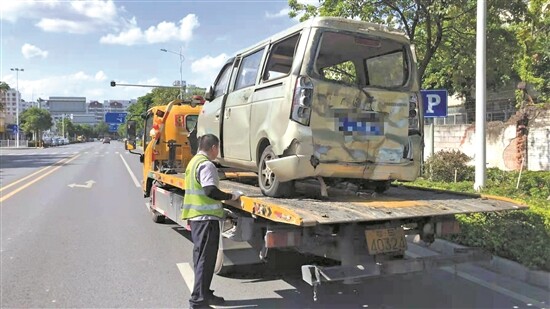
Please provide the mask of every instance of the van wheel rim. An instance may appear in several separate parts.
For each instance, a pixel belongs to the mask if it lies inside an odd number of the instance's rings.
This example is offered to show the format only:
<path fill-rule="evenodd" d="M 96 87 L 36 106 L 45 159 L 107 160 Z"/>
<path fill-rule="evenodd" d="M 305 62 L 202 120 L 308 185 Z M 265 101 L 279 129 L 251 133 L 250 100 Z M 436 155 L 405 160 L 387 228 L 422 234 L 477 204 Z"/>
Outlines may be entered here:
<path fill-rule="evenodd" d="M 267 165 L 266 161 L 273 159 L 271 155 L 267 155 L 262 163 L 262 183 L 265 189 L 266 188 L 271 188 L 271 187 L 275 181 L 275 175 Z"/>

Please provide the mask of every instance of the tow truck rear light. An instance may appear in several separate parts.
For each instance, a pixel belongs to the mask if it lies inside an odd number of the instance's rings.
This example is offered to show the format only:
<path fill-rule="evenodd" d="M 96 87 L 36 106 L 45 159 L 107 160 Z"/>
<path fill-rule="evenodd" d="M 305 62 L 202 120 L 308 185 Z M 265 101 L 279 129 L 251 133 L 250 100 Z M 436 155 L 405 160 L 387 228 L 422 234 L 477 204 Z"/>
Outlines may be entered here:
<path fill-rule="evenodd" d="M 265 248 L 271 248 L 292 247 L 301 245 L 302 238 L 301 233 L 297 231 L 279 230 L 280 231 L 274 230 L 267 230 L 265 237 Z"/>
<path fill-rule="evenodd" d="M 291 118 L 292 120 L 304 125 L 309 126 L 310 119 L 311 115 L 311 110 L 313 90 L 313 84 L 310 78 L 305 76 L 299 76 L 297 79 L 293 96 L 292 105 Z"/>

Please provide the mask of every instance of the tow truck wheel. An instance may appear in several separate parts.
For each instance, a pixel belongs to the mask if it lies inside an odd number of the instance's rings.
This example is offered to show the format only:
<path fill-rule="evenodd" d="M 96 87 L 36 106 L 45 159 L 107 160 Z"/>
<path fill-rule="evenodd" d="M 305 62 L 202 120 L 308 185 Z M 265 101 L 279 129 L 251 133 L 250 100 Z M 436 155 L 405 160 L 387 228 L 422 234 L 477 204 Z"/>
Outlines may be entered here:
<path fill-rule="evenodd" d="M 272 146 L 267 146 L 264 150 L 261 156 L 259 164 L 258 176 L 258 180 L 260 188 L 263 194 L 267 196 L 274 197 L 286 197 L 291 196 L 294 190 L 294 184 L 292 181 L 286 182 L 279 182 L 276 176 L 269 168 L 266 164 L 266 160 L 267 161 L 277 158 L 277 157 L 272 149 Z"/>
<path fill-rule="evenodd" d="M 376 184 L 375 188 L 375 192 L 378 193 L 383 193 L 389 189 L 390 187 L 391 181 L 378 181 Z"/>
<path fill-rule="evenodd" d="M 156 223 L 164 223 L 166 217 L 158 212 L 154 210 L 151 210 L 152 220 Z"/>

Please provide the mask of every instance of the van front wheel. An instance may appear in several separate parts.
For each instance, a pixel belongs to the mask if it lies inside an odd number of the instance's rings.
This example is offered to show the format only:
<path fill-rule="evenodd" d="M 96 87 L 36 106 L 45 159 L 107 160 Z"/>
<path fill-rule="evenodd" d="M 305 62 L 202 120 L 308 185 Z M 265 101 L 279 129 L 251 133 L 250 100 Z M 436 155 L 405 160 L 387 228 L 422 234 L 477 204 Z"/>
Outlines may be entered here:
<path fill-rule="evenodd" d="M 273 151 L 271 146 L 267 146 L 264 150 L 261 156 L 259 164 L 258 179 L 260 188 L 262 193 L 267 196 L 274 197 L 288 197 L 292 195 L 294 190 L 294 185 L 293 181 L 285 182 L 279 182 L 276 176 L 269 168 L 266 163 L 268 161 L 277 158 L 277 157 Z"/>

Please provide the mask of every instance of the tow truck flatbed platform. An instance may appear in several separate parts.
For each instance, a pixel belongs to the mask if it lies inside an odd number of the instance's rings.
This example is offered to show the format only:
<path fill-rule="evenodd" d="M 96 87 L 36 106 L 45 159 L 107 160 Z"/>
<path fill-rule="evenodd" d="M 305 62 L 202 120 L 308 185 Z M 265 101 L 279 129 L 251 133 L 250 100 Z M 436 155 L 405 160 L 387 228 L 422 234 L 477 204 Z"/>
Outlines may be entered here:
<path fill-rule="evenodd" d="M 264 196 L 258 187 L 252 184 L 239 182 L 232 180 L 222 180 L 219 187 L 226 192 L 237 190 L 244 192 L 240 202 L 227 201 L 223 203 L 275 222 L 290 224 L 298 226 L 312 226 L 322 224 L 333 224 L 353 222 L 370 222 L 434 216 L 450 216 L 448 215 L 523 209 L 528 207 L 516 201 L 506 198 L 481 194 L 461 193 L 443 190 L 429 189 L 406 186 L 393 186 L 382 194 L 364 191 L 355 192 L 346 190 L 328 188 L 329 197 L 321 197 L 319 185 L 308 182 L 296 182 L 296 195 L 291 198 L 275 198 Z M 184 174 L 165 174 L 152 172 L 152 178 L 183 190 L 184 186 Z M 255 180 L 251 173 L 226 173 L 227 178 L 246 180 Z"/>

